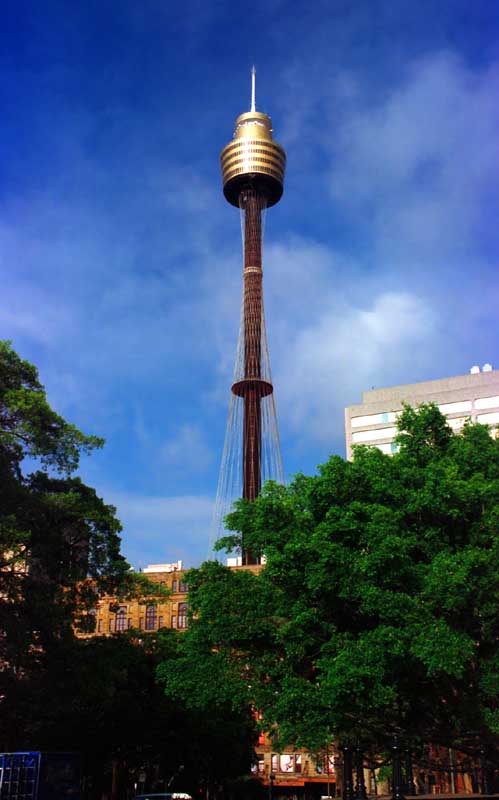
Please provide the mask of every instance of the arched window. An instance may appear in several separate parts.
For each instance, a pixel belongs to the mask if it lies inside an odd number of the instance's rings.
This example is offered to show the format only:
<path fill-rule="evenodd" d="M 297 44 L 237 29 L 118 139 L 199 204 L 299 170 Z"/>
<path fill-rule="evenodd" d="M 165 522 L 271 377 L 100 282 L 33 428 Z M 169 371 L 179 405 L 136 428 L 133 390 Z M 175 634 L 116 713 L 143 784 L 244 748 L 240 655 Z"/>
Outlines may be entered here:
<path fill-rule="evenodd" d="M 127 619 L 126 615 L 127 611 L 126 605 L 118 609 L 116 615 L 116 631 L 125 631 L 127 624 Z"/>
<path fill-rule="evenodd" d="M 187 611 L 188 607 L 187 603 L 179 603 L 178 608 L 178 628 L 187 628 Z"/>
<path fill-rule="evenodd" d="M 151 606 L 147 606 L 146 610 L 145 619 L 145 630 L 156 630 L 157 624 L 157 607 L 152 605 Z"/>

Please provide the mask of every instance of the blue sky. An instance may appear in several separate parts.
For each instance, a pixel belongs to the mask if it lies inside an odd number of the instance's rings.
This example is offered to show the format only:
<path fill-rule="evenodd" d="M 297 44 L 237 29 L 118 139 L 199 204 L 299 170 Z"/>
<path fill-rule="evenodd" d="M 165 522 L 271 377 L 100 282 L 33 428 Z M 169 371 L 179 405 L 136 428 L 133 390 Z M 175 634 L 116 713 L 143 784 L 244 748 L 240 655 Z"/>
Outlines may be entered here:
<path fill-rule="evenodd" d="M 211 515 L 223 442 L 239 318 L 241 279 L 241 249 L 238 213 L 224 201 L 220 184 L 218 153 L 231 137 L 235 116 L 248 108 L 250 64 L 257 65 L 257 107 L 272 116 L 276 138 L 288 151 L 285 197 L 267 214 L 264 257 L 266 315 L 285 470 L 311 472 L 333 452 L 344 455 L 343 406 L 360 401 L 362 389 L 465 373 L 473 363 L 497 362 L 499 215 L 499 4 L 494 0 L 335 0 L 301 3 L 284 0 L 248 3 L 199 0 L 87 0 L 83 3 L 16 1 L 3 5 L 0 56 L 0 267 L 1 273 L 0 336 L 38 366 L 53 407 L 84 430 L 107 437 L 106 448 L 83 462 L 81 475 L 115 506 L 124 525 L 123 551 L 134 566 L 179 559 L 196 565 L 208 554 Z"/>

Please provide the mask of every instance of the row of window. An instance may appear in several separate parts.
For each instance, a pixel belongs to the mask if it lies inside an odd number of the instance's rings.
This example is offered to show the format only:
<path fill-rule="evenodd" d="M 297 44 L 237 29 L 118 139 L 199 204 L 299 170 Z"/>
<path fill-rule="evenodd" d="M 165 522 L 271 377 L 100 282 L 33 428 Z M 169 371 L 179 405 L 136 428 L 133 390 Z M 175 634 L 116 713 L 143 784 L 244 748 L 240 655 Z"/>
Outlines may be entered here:
<path fill-rule="evenodd" d="M 438 405 L 439 410 L 445 414 L 457 413 L 471 411 L 472 409 L 481 410 L 499 407 L 499 396 L 489 396 L 491 397 L 478 398 L 473 401 L 469 400 L 458 401 L 447 403 L 442 403 Z M 399 411 L 391 411 L 374 414 L 358 416 L 351 419 L 351 427 L 362 427 L 370 425 L 389 423 L 395 421 L 401 412 Z"/>
<path fill-rule="evenodd" d="M 352 443 L 367 443 L 382 439 L 390 439 L 396 436 L 397 430 L 394 426 L 376 429 L 354 432 L 352 434 Z M 476 422 L 487 425 L 495 425 L 499 424 L 499 412 L 493 412 L 489 413 L 481 414 L 476 415 Z M 466 421 L 470 417 L 459 417 L 446 420 L 448 424 L 455 432 L 464 427 Z M 379 448 L 384 452 L 389 452 L 380 445 Z M 392 449 L 391 452 L 397 452 Z"/>
<path fill-rule="evenodd" d="M 279 162 L 284 169 L 286 161 L 285 157 L 269 148 L 257 147 L 248 147 L 244 146 L 238 150 L 224 155 L 221 161 L 222 167 L 226 169 L 230 161 L 231 161 L 240 157 L 245 157 L 247 153 L 257 153 L 272 157 L 274 161 Z"/>
<path fill-rule="evenodd" d="M 271 773 L 301 774 L 303 766 L 303 757 L 301 753 L 295 753 L 289 754 L 271 754 Z M 335 758 L 333 754 L 325 757 L 319 762 L 315 764 L 315 771 L 319 774 L 334 774 L 335 770 Z M 261 774 L 265 774 L 265 759 L 264 754 L 257 754 L 257 761 L 253 769 L 254 773 Z"/>
<path fill-rule="evenodd" d="M 252 167 L 256 167 L 260 168 L 260 164 L 268 164 L 273 167 L 278 175 L 282 177 L 282 167 L 273 159 L 260 156 L 256 158 L 247 158 L 244 156 L 233 160 L 227 167 L 225 175 L 231 175 L 234 170 L 238 165 L 242 165 L 244 171 L 250 171 Z"/>
<path fill-rule="evenodd" d="M 265 143 L 261 140 L 257 140 L 245 139 L 244 140 L 238 139 L 227 146 L 224 151 L 227 154 L 237 148 L 241 147 L 242 143 L 245 146 L 249 145 L 252 146 L 261 146 Z M 283 149 L 275 142 L 269 140 L 269 145 L 279 151 L 285 159 L 286 155 Z"/>
<path fill-rule="evenodd" d="M 188 590 L 186 582 L 182 580 L 172 579 L 171 589 L 172 593 L 187 593 Z M 159 587 L 166 587 L 166 581 L 159 581 Z"/>
<path fill-rule="evenodd" d="M 158 611 L 157 606 L 147 606 L 145 616 L 139 617 L 139 629 L 149 631 L 153 631 L 164 626 L 164 619 L 163 615 L 158 615 Z M 133 619 L 127 616 L 127 606 L 118 609 L 115 616 L 108 619 L 108 632 L 121 632 L 133 627 Z M 187 603 L 178 603 L 178 614 L 171 614 L 171 628 L 185 629 L 188 625 L 187 611 L 188 607 Z M 97 633 L 104 633 L 104 621 L 100 618 L 97 622 Z"/>
<path fill-rule="evenodd" d="M 260 163 L 254 162 L 243 162 L 243 165 L 236 168 L 231 168 L 230 172 L 225 174 L 225 183 L 239 174 L 254 173 L 258 174 L 263 173 L 270 175 L 276 179 L 282 184 L 283 182 L 283 173 L 278 171 L 277 169 L 271 168 Z"/>
<path fill-rule="evenodd" d="M 396 454 L 399 450 L 399 445 L 394 442 L 384 443 L 375 445 L 380 451 L 386 454 Z"/>
<path fill-rule="evenodd" d="M 253 167 L 252 172 L 261 173 L 265 173 L 270 175 L 278 180 L 282 183 L 282 173 L 279 173 L 275 170 L 263 166 L 257 165 L 253 163 L 252 166 Z M 230 171 L 231 172 L 225 176 L 225 180 L 232 178 L 239 174 L 247 172 L 246 167 L 241 167 Z"/>
<path fill-rule="evenodd" d="M 387 438 L 393 438 L 397 433 L 395 426 L 367 431 L 355 432 L 352 435 L 352 439 L 353 443 L 361 443 L 374 441 Z"/>

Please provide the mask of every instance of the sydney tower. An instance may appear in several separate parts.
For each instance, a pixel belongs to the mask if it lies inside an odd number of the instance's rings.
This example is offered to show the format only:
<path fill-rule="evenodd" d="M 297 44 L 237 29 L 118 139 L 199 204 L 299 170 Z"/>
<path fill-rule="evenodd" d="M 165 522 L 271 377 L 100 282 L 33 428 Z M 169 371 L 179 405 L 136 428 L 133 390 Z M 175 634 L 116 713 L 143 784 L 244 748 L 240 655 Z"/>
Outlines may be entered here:
<path fill-rule="evenodd" d="M 255 98 L 255 71 L 253 67 L 252 74 L 251 109 L 236 118 L 233 140 L 222 149 L 221 162 L 224 196 L 230 204 L 240 209 L 243 240 L 243 292 L 239 338 L 226 437 L 218 490 L 216 515 L 220 528 L 223 515 L 229 512 L 232 503 L 238 496 L 253 501 L 259 493 L 263 482 L 271 478 L 283 483 L 283 475 L 264 318 L 262 250 L 263 224 L 265 209 L 275 205 L 282 197 L 286 157 L 284 149 L 273 140 L 271 118 L 264 113 L 256 111 Z M 245 547 L 243 540 L 242 565 L 258 563 L 258 559 Z"/>

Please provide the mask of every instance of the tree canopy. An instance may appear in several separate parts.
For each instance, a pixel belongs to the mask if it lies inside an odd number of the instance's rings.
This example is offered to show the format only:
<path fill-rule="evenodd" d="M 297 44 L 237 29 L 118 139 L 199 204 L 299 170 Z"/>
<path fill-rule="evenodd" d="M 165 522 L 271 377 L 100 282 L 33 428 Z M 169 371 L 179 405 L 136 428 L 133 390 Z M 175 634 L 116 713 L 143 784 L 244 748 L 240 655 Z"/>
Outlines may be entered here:
<path fill-rule="evenodd" d="M 159 663 L 169 663 L 177 658 L 178 644 L 181 634 L 171 629 L 163 629 L 153 634 L 132 630 L 106 637 L 93 637 L 73 643 L 61 640 L 47 655 L 47 668 L 39 673 L 35 692 L 29 683 L 21 682 L 16 692 L 7 694 L 2 711 L 10 724 L 4 735 L 4 747 L 16 749 L 21 741 L 25 749 L 63 752 L 69 748 L 81 755 L 88 797 L 98 798 L 114 784 L 118 797 L 124 797 L 143 772 L 146 776 L 146 786 L 151 791 L 159 777 L 157 790 L 162 791 L 170 780 L 172 790 L 197 792 L 204 783 L 216 784 L 247 772 L 251 763 L 253 726 L 249 714 L 237 715 L 212 705 L 209 715 L 187 707 L 184 703 L 167 698 L 156 678 L 156 669 Z"/>
<path fill-rule="evenodd" d="M 188 574 L 192 622 L 181 643 L 184 650 L 183 679 L 189 690 L 191 704 L 204 704 L 216 685 L 221 703 L 250 703 L 262 713 L 264 727 L 281 743 L 320 749 L 331 737 L 368 742 L 379 749 L 395 734 L 450 745 L 498 744 L 499 728 L 499 442 L 484 425 L 466 424 L 462 433 L 454 433 L 435 405 L 423 405 L 419 409 L 405 408 L 398 421 L 398 453 L 389 457 L 373 447 L 358 446 L 350 463 L 335 455 L 312 478 L 299 474 L 287 488 L 269 482 L 253 504 L 240 499 L 226 521 L 231 534 L 218 542 L 221 548 L 245 547 L 267 558 L 262 571 L 234 570 L 209 562 Z M 168 693 L 180 692 L 178 662 L 163 670 Z"/>
<path fill-rule="evenodd" d="M 120 524 L 114 507 L 106 504 L 94 490 L 73 474 L 79 464 L 80 455 L 103 445 L 102 439 L 84 434 L 67 422 L 51 408 L 35 367 L 20 358 L 8 342 L 0 342 L 0 695 L 2 706 L 0 740 L 5 740 L 12 722 L 5 710 L 19 692 L 34 692 L 51 660 L 51 652 L 59 649 L 62 642 L 75 642 L 75 628 L 90 629 L 94 627 L 93 608 L 100 592 L 133 593 L 136 580 L 120 551 Z"/>
<path fill-rule="evenodd" d="M 178 633 L 164 629 L 153 635 L 131 630 L 108 637 L 76 638 L 76 631 L 95 631 L 94 609 L 100 595 L 114 596 L 118 600 L 132 598 L 142 603 L 153 602 L 168 592 L 142 575 L 133 573 L 120 552 L 120 524 L 114 507 L 107 504 L 75 474 L 81 456 L 103 445 L 103 439 L 85 435 L 51 409 L 35 367 L 20 358 L 6 341 L 0 344 L 0 750 L 74 750 L 81 752 L 89 796 L 97 797 L 113 783 L 115 790 L 125 793 L 145 768 L 149 786 L 161 775 L 164 782 L 183 768 L 175 788 L 196 790 L 203 782 L 214 783 L 247 773 L 251 761 L 254 724 L 248 708 L 235 710 L 212 704 L 208 714 L 179 700 L 167 698 L 156 678 L 157 665 L 179 661 Z M 223 751 L 230 763 L 219 757 Z"/>

